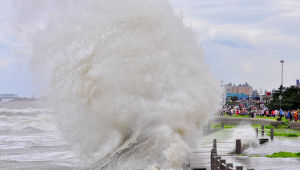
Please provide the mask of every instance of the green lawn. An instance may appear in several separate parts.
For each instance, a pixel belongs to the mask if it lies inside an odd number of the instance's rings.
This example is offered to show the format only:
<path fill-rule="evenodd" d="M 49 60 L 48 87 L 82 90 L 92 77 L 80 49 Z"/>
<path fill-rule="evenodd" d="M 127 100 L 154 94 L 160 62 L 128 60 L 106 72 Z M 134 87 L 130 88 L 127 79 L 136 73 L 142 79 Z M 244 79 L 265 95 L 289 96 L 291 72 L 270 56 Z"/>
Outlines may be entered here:
<path fill-rule="evenodd" d="M 285 152 L 281 151 L 281 152 L 274 153 L 271 155 L 253 155 L 248 157 L 260 157 L 275 158 L 300 158 L 300 152 L 295 153 L 289 152 Z"/>
<path fill-rule="evenodd" d="M 218 124 L 211 124 L 211 128 L 221 128 L 221 124 L 220 123 Z M 224 128 L 233 128 L 237 127 L 237 125 L 224 125 Z"/>
<path fill-rule="evenodd" d="M 274 117 L 259 116 L 254 117 L 260 119 L 267 119 L 277 121 L 277 117 L 272 118 Z M 248 115 L 234 115 L 230 116 L 226 115 L 225 117 L 230 117 L 245 118 L 252 118 Z M 286 122 L 289 122 L 289 120 L 288 120 L 283 117 L 282 120 L 282 121 Z M 300 120 L 297 121 L 300 122 Z"/>
<path fill-rule="evenodd" d="M 271 158 L 300 158 L 300 152 L 296 153 L 286 152 L 276 152 L 278 153 L 274 153 L 271 155 L 266 155 L 266 157 Z"/>
<path fill-rule="evenodd" d="M 281 128 L 279 129 L 274 129 L 274 136 L 279 136 L 292 137 L 296 137 L 300 136 L 300 132 L 299 130 L 295 130 L 286 128 Z M 270 131 L 269 132 L 268 130 L 267 135 L 270 136 Z"/>
<path fill-rule="evenodd" d="M 298 137 L 300 136 L 300 132 L 299 130 L 289 129 L 287 124 L 281 124 L 276 127 L 271 125 L 265 125 L 265 134 L 268 136 L 270 136 L 270 129 L 274 128 L 274 136 L 294 137 Z M 261 125 L 259 124 L 254 124 L 250 126 L 254 127 L 252 128 L 257 128 L 259 129 L 259 133 L 261 133 Z M 211 124 L 211 128 L 221 128 L 221 123 L 217 123 L 219 124 Z M 224 127 L 225 129 L 238 127 L 238 125 L 224 125 Z M 245 116 L 241 116 L 239 117 L 243 117 Z"/>
<path fill-rule="evenodd" d="M 292 137 L 296 137 L 300 136 L 300 132 L 299 130 L 289 129 L 288 126 L 289 125 L 283 124 L 276 127 L 271 125 L 265 125 L 265 132 L 269 137 L 270 135 L 270 129 L 273 128 L 274 130 L 274 136 L 279 136 Z M 259 132 L 261 132 L 261 125 L 255 124 L 254 125 L 250 125 L 254 128 L 259 128 Z"/>

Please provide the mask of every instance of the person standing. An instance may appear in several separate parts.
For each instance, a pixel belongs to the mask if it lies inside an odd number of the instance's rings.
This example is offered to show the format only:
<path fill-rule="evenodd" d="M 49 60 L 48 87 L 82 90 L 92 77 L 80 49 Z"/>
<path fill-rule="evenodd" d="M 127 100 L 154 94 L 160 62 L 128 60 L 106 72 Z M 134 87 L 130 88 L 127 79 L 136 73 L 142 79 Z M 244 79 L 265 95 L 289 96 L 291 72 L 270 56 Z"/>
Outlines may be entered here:
<path fill-rule="evenodd" d="M 293 117 L 293 115 L 292 117 L 291 111 L 288 111 L 288 118 L 291 122 Z"/>
<path fill-rule="evenodd" d="M 296 110 L 294 113 L 294 119 L 296 123 L 298 119 L 298 112 Z"/>
<path fill-rule="evenodd" d="M 266 110 L 266 116 L 269 117 L 269 110 Z"/>
<path fill-rule="evenodd" d="M 280 121 L 281 121 L 284 114 L 282 109 L 280 109 L 279 113 Z"/>

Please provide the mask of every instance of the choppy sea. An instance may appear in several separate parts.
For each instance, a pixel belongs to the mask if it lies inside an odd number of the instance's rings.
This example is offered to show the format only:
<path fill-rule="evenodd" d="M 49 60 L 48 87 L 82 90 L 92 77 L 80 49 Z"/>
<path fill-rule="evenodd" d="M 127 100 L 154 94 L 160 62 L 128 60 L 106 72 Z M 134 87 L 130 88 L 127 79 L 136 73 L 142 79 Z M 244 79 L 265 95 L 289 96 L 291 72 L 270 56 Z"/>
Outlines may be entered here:
<path fill-rule="evenodd" d="M 37 102 L 25 102 L 17 101 L 3 102 L 0 102 L 0 169 L 29 169 L 33 170 L 38 169 L 43 169 L 47 170 L 54 169 L 76 169 L 74 166 L 75 156 L 69 145 L 61 136 L 58 132 L 53 120 L 53 116 L 50 110 L 41 107 L 41 103 Z"/>

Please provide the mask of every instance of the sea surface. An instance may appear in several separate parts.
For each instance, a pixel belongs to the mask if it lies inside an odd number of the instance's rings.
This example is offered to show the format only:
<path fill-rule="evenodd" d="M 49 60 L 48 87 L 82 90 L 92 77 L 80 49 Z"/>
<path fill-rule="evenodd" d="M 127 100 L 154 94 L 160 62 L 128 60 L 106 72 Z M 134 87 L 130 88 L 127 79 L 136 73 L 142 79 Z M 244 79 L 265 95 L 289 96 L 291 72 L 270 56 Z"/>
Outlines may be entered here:
<path fill-rule="evenodd" d="M 66 142 L 58 132 L 53 119 L 53 114 L 50 110 L 45 108 L 41 102 L 35 101 L 26 102 L 16 101 L 5 102 L 1 101 L 0 104 L 0 169 L 28 169 L 32 170 L 41 169 L 45 170 L 58 169 L 77 169 L 75 166 L 75 155 L 71 149 L 70 145 Z"/>

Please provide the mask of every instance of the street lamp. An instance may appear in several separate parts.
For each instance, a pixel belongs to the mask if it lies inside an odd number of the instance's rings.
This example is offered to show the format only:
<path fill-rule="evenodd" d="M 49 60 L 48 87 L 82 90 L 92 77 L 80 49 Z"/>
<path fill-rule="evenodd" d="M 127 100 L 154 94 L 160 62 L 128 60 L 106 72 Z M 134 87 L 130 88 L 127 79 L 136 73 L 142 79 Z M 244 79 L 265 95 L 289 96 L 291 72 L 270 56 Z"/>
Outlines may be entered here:
<path fill-rule="evenodd" d="M 281 85 L 283 88 L 283 68 L 284 60 L 281 60 L 280 63 L 282 64 L 281 75 Z"/>
<path fill-rule="evenodd" d="M 281 85 L 280 89 L 281 95 L 279 95 L 280 105 L 280 111 L 281 109 L 281 104 L 283 96 L 282 97 L 283 83 L 283 68 L 284 60 L 282 60 L 284 59 L 280 60 L 281 66 L 282 64 L 281 75 Z"/>
<path fill-rule="evenodd" d="M 280 111 L 281 109 L 281 103 L 283 96 L 281 95 L 279 95 L 280 105 Z"/>

